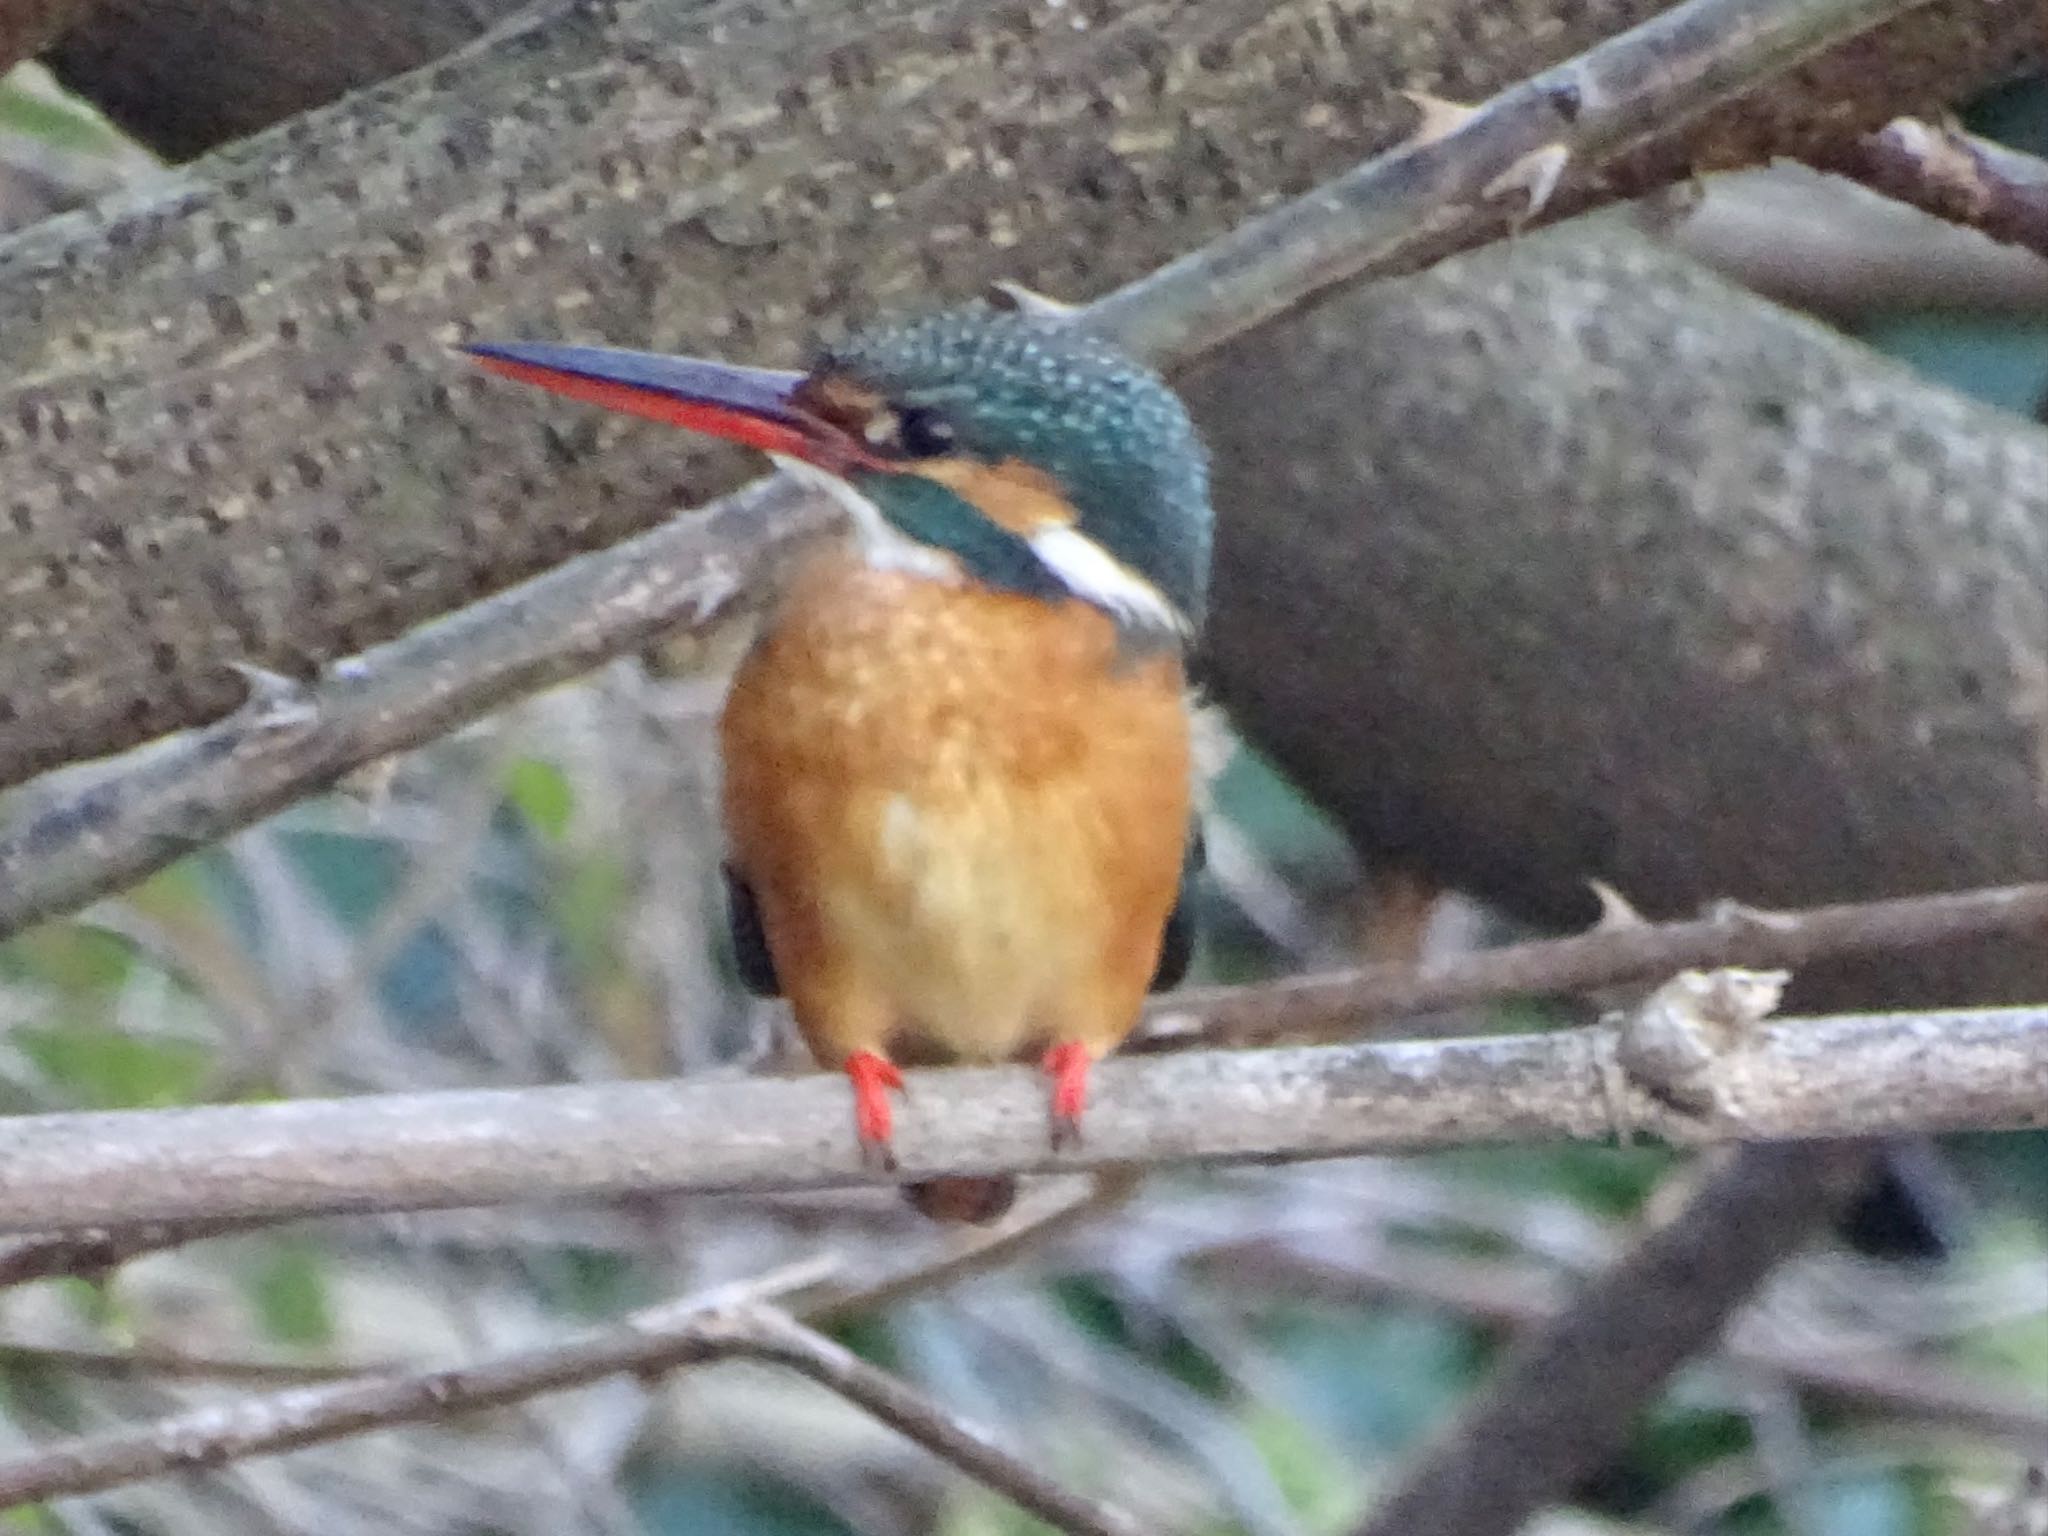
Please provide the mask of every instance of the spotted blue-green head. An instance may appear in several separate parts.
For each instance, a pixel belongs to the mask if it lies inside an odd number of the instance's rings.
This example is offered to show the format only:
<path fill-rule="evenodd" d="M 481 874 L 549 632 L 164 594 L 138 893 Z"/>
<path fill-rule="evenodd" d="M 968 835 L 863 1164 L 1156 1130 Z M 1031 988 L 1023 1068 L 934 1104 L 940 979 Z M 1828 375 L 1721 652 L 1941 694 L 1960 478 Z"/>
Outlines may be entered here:
<path fill-rule="evenodd" d="M 1158 377 L 1095 338 L 1032 315 L 972 306 L 869 328 L 830 350 L 807 373 L 787 373 L 643 353 L 538 344 L 491 344 L 470 348 L 488 367 L 568 395 L 760 447 L 827 486 L 851 511 L 871 557 L 1054 601 L 1077 599 L 1102 607 L 1127 630 L 1191 636 L 1204 617 L 1213 527 L 1204 451 L 1180 401 Z"/>

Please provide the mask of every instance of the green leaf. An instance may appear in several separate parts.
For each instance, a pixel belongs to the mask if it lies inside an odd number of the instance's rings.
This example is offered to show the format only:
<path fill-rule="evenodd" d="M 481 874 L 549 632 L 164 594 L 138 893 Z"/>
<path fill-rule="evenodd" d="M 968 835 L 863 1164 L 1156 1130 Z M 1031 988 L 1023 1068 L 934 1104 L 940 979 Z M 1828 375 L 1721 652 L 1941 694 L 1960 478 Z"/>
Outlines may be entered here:
<path fill-rule="evenodd" d="M 249 1278 L 250 1295 L 266 1334 L 278 1342 L 306 1346 L 321 1346 L 331 1343 L 335 1332 L 330 1295 L 320 1251 L 309 1244 L 287 1241 L 276 1244 Z"/>
<path fill-rule="evenodd" d="M 0 81 L 0 130 L 28 136 L 59 150 L 95 155 L 108 155 L 121 143 L 119 135 L 88 109 L 67 100 L 29 91 L 14 81 Z"/>
<path fill-rule="evenodd" d="M 630 892 L 626 869 L 619 860 L 607 854 L 576 860 L 572 868 L 550 885 L 552 915 L 565 949 L 574 964 L 586 975 L 597 973 L 611 954 L 621 912 Z"/>
<path fill-rule="evenodd" d="M 211 1076 L 215 1060 L 214 1047 L 198 1041 L 156 1036 L 138 1036 L 94 1024 L 24 1027 L 13 1037 L 24 1054 L 80 1107 L 90 1109 L 120 1109 L 175 1106 L 193 1103 Z"/>
<path fill-rule="evenodd" d="M 126 984 L 135 964 L 134 947 L 126 938 L 87 923 L 71 922 L 44 925 L 21 935 L 0 948 L 0 975 L 12 975 L 45 985 L 69 997 L 103 994 Z"/>
<path fill-rule="evenodd" d="M 557 764 L 539 758 L 525 757 L 514 762 L 506 774 L 505 793 L 511 803 L 542 838 L 552 843 L 560 843 L 567 832 L 575 806 L 574 789 L 567 776 Z"/>

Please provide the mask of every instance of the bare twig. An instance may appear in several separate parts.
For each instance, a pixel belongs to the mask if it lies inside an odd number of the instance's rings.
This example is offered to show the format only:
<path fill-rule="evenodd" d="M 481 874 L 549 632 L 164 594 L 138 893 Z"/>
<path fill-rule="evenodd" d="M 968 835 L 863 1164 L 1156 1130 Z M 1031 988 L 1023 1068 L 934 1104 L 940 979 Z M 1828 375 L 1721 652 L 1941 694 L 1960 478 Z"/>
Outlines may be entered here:
<path fill-rule="evenodd" d="M 1767 0 L 1693 0 L 1497 95 L 1439 136 L 1423 136 L 1089 306 L 1080 321 L 1168 365 L 1206 352 L 1326 290 L 1395 264 L 1412 248 L 1425 245 L 1440 256 L 1460 247 L 1458 231 L 1491 232 L 1504 200 L 1519 199 L 1531 218 L 1541 213 L 1563 170 L 1622 153 L 1668 127 L 1844 38 L 1875 26 L 1920 0 L 1827 0 L 1780 5 Z"/>
<path fill-rule="evenodd" d="M 204 1217 L 178 1221 L 143 1220 L 117 1226 L 86 1226 L 24 1236 L 0 1246 L 0 1289 L 54 1277 L 92 1278 L 145 1254 L 212 1238 L 235 1235 L 270 1223 L 238 1217 Z"/>
<path fill-rule="evenodd" d="M 1327 1037 L 1356 1031 L 1361 1022 L 1397 1019 L 1517 997 L 1559 995 L 1667 976 L 1682 969 L 1734 966 L 1799 969 L 1817 961 L 1858 954 L 1907 952 L 1990 936 L 2048 935 L 2048 883 L 1766 913 L 1728 903 L 1704 918 L 1671 923 L 1600 927 L 1578 935 L 1462 954 L 1413 966 L 1377 965 L 1274 982 L 1252 989 L 1189 991 L 1164 1000 L 1155 1009 L 1152 1043 L 1170 1046 L 1194 1035 L 1213 1044 Z"/>
<path fill-rule="evenodd" d="M 1937 125 L 1902 117 L 1876 132 L 1843 143 L 1832 151 L 1818 150 L 1808 158 L 1816 167 L 1848 176 L 1896 200 L 1913 205 L 1946 220 L 1974 228 L 1999 241 L 2048 255 L 2048 162 L 1977 137 L 1951 125 Z"/>
<path fill-rule="evenodd" d="M 1372 1298 L 1398 1297 L 1441 1307 L 1490 1326 L 1521 1333 L 1553 1322 L 1570 1302 L 1567 1287 L 1550 1271 L 1537 1267 L 1380 1247 L 1331 1258 L 1263 1242 L 1239 1244 L 1203 1255 L 1201 1267 L 1258 1294 L 1277 1292 L 1351 1306 Z M 1798 1348 L 1767 1338 L 1750 1337 L 1739 1326 L 1713 1358 L 1739 1368 L 1768 1373 L 1834 1405 L 1872 1414 L 1994 1437 L 2021 1446 L 2048 1444 L 2048 1399 L 2026 1395 L 1955 1371 L 1939 1361 L 1885 1353 L 1840 1353 Z"/>
<path fill-rule="evenodd" d="M 1069 1493 L 977 1431 L 951 1416 L 894 1377 L 867 1364 L 845 1348 L 775 1312 L 756 1307 L 742 1318 L 744 1354 L 781 1363 L 824 1385 L 1062 1531 L 1093 1536 L 1136 1536 L 1140 1528 L 1120 1513 Z"/>
<path fill-rule="evenodd" d="M 0 1362 L 60 1370 L 88 1376 L 111 1377 L 147 1377 L 264 1385 L 357 1379 L 382 1368 L 365 1364 L 348 1365 L 199 1354 L 148 1345 L 108 1348 L 50 1344 L 12 1337 L 0 1337 Z"/>
<path fill-rule="evenodd" d="M 439 1371 L 369 1377 L 330 1386 L 305 1387 L 164 1419 L 135 1431 L 59 1444 L 0 1465 L 0 1507 L 105 1489 L 149 1477 L 314 1445 L 360 1432 L 488 1409 L 627 1372 L 646 1378 L 685 1366 L 738 1356 L 780 1363 L 821 1383 L 1055 1527 L 1078 1536 L 1134 1536 L 1137 1527 L 1112 1509 L 1074 1495 L 909 1387 L 800 1323 L 727 1289 L 713 1296 L 663 1304 L 562 1343 Z M 847 1316 L 957 1276 L 958 1254 L 948 1254 L 866 1288 L 830 1292 L 808 1310 L 820 1318 Z M 820 1266 L 809 1264 L 739 1289 L 748 1297 L 810 1288 Z M 1007 1244 L 1043 1236 L 1046 1223 L 1025 1223 L 1005 1235 Z M 1072 1208 L 1049 1213 L 1056 1225 Z"/>
<path fill-rule="evenodd" d="M 904 1175 L 1061 1171 L 1128 1164 L 1297 1159 L 1508 1140 L 1610 1136 L 1616 1124 L 1686 1143 L 2048 1126 L 2048 1008 L 1797 1019 L 1762 1028 L 1730 1052 L 1715 1073 L 1714 1112 L 1700 1117 L 1635 1084 L 1612 1085 L 1612 1032 L 1600 1028 L 1475 1039 L 1135 1057 L 1105 1062 L 1082 1149 L 1055 1154 L 1047 1149 L 1042 1083 L 1018 1068 L 961 1069 L 913 1074 L 898 1149 Z M 400 1095 L 159 1111 L 29 1116 L 0 1121 L 0 1229 L 46 1230 L 68 1221 L 101 1223 L 435 1207 L 658 1190 L 790 1189 L 874 1182 L 851 1136 L 843 1083 L 817 1076 L 790 1080 L 690 1081 Z"/>
<path fill-rule="evenodd" d="M 715 622 L 798 541 L 830 526 L 829 515 L 783 483 L 771 482 L 716 504 L 713 517 L 665 527 L 565 565 L 418 633 L 377 648 L 302 691 L 253 690 L 250 705 L 232 717 L 90 771 L 83 783 L 59 783 L 0 830 L 0 937 L 88 902 L 335 780 L 352 768 L 428 740 L 522 693 L 572 676 L 665 630 L 700 630 Z M 1557 168 L 1621 152 L 1819 49 L 1906 10 L 1912 0 L 1692 0 L 1490 100 L 1453 132 L 1381 157 L 1082 310 L 1075 318 L 1165 365 L 1184 362 L 1321 291 L 1399 262 L 1423 236 L 1437 253 L 1492 233 L 1505 200 L 1543 201 Z"/>

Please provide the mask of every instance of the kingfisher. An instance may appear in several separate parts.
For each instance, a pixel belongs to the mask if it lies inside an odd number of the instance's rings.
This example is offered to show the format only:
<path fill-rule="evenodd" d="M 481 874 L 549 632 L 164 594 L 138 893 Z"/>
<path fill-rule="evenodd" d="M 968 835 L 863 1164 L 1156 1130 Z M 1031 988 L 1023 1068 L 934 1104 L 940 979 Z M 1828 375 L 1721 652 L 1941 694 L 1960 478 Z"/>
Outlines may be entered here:
<path fill-rule="evenodd" d="M 754 992 L 785 996 L 813 1056 L 851 1078 L 856 1136 L 870 1164 L 893 1170 L 891 1101 L 904 1065 L 1038 1060 L 1048 1077 L 1052 1146 L 1077 1138 L 1092 1065 L 1130 1034 L 1148 992 L 1179 983 L 1194 945 L 1190 887 L 1201 865 L 1189 660 L 1205 617 L 1213 526 L 1205 452 L 1180 400 L 1160 378 L 1101 340 L 1036 312 L 977 304 L 875 325 L 824 351 L 807 371 L 783 371 L 611 348 L 520 342 L 467 347 L 491 371 L 584 402 L 750 445 L 839 503 L 853 535 L 809 556 L 777 596 L 731 687 L 720 718 L 729 925 L 738 971 Z M 938 1218 L 990 1220 L 1010 1204 L 1015 1180 L 954 1176 L 908 1185 L 911 1202 Z"/>

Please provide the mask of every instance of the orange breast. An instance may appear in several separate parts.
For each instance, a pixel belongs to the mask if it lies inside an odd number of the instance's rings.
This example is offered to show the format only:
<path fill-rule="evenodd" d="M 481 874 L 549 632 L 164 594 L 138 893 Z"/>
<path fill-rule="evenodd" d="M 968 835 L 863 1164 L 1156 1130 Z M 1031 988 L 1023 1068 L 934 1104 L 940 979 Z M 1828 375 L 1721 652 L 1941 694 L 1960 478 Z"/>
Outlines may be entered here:
<path fill-rule="evenodd" d="M 740 671 L 722 721 L 726 818 L 735 863 L 756 892 L 778 973 L 812 1049 L 829 1065 L 860 1049 L 905 1059 L 1001 1060 L 1055 1041 L 1078 1040 L 1098 1051 L 1113 1047 L 1134 1024 L 1177 890 L 1190 808 L 1189 724 L 1181 665 L 1172 654 L 1120 655 L 1113 625 L 1099 610 L 866 568 L 834 554 L 801 576 Z"/>

